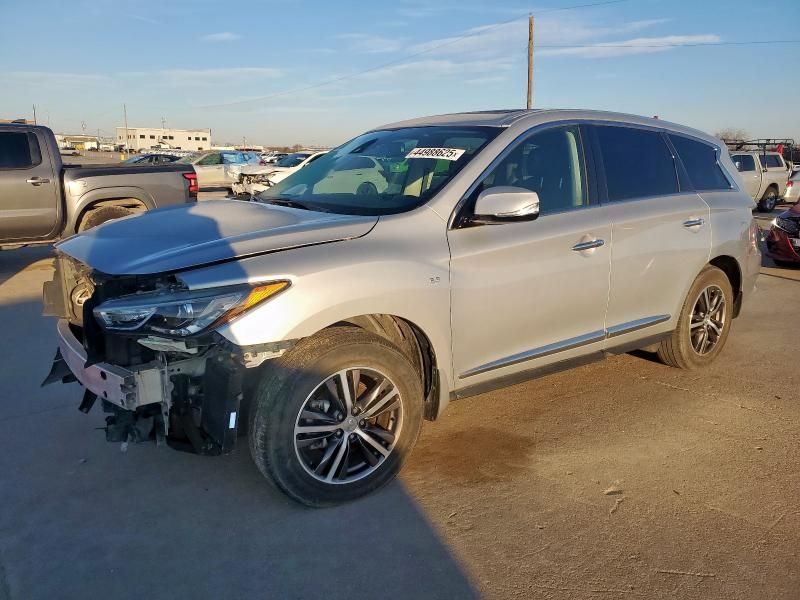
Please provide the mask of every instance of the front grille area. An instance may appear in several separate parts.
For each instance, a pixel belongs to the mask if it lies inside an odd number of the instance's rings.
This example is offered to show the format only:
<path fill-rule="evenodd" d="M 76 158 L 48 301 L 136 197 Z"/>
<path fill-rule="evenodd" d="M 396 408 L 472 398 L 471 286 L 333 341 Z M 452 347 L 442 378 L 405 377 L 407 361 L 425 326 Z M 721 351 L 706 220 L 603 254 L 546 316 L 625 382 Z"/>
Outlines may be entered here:
<path fill-rule="evenodd" d="M 792 236 L 797 236 L 800 231 L 800 224 L 799 220 L 796 220 L 779 216 L 776 219 L 776 226 L 785 231 Z"/>

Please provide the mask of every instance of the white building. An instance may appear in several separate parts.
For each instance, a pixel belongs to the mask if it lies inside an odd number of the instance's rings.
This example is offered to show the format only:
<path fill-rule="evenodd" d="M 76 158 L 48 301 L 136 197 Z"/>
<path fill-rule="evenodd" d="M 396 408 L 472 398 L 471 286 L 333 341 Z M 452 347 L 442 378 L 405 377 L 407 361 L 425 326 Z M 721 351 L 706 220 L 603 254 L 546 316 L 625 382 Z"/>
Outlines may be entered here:
<path fill-rule="evenodd" d="M 138 151 L 154 147 L 169 148 L 194 151 L 210 149 L 211 145 L 210 129 L 187 130 L 183 129 L 159 128 L 147 128 L 127 127 L 127 144 L 126 140 L 126 127 L 116 127 L 116 143 L 124 146 L 133 151 Z"/>

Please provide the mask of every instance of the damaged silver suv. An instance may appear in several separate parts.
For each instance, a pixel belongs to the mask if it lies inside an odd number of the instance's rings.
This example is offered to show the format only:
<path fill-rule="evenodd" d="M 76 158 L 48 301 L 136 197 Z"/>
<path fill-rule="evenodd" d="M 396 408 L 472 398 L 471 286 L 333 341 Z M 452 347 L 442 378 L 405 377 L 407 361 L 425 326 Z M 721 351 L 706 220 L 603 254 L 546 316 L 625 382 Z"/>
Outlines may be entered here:
<path fill-rule="evenodd" d="M 44 289 L 45 313 L 58 316 L 59 349 L 47 382 L 78 380 L 86 389 L 80 409 L 87 413 L 100 399 L 109 441 L 154 441 L 199 454 L 228 454 L 245 434 L 256 466 L 292 498 L 311 506 L 326 506 L 363 496 L 392 480 L 416 441 L 423 419 L 436 420 L 449 401 L 636 348 L 651 348 L 665 363 L 682 368 L 704 367 L 720 354 L 744 299 L 753 290 L 760 263 L 757 229 L 751 215 L 752 203 L 722 142 L 701 132 L 656 120 L 600 112 L 547 110 L 446 115 L 384 126 L 353 139 L 262 193 L 255 202 L 213 201 L 155 211 L 107 224 L 57 244 L 56 276 Z"/>

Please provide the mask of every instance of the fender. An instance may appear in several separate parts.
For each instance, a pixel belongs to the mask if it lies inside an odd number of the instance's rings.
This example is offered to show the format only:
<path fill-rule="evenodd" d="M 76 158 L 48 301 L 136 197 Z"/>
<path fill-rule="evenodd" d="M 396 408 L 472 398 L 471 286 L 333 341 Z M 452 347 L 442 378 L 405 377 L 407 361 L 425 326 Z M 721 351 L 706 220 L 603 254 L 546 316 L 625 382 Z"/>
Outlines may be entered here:
<path fill-rule="evenodd" d="M 68 220 L 64 229 L 65 234 L 72 234 L 77 232 L 78 223 L 86 208 L 95 203 L 101 201 L 128 198 L 133 198 L 139 201 L 145 206 L 147 210 L 153 210 L 156 206 L 155 200 L 143 189 L 133 186 L 115 186 L 113 187 L 103 187 L 90 190 L 78 198 L 77 202 L 72 204 Z M 69 194 L 69 187 L 66 192 Z M 68 200 L 68 205 L 71 204 Z"/>

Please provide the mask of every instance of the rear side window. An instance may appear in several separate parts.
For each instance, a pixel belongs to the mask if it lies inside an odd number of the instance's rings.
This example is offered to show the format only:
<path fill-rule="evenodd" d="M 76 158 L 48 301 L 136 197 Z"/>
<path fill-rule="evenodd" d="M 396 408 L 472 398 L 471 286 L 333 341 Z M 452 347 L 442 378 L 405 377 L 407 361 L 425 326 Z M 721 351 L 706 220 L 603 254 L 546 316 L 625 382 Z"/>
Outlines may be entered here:
<path fill-rule="evenodd" d="M 730 183 L 724 174 L 717 161 L 717 149 L 710 145 L 697 140 L 691 139 L 683 136 L 670 134 L 669 138 L 676 150 L 683 164 L 694 187 L 697 191 L 727 190 L 731 189 Z"/>
<path fill-rule="evenodd" d="M 672 153 L 659 132 L 615 126 L 596 126 L 597 137 L 601 152 L 609 201 L 620 201 L 634 198 L 673 194 L 679 191 L 678 181 Z"/>
<path fill-rule="evenodd" d="M 31 132 L 15 132 L 7 131 L 5 132 L 0 132 L 0 169 L 21 169 L 30 168 L 41 163 L 41 154 L 39 145 L 35 134 Z"/>
<path fill-rule="evenodd" d="M 783 163 L 780 156 L 776 155 L 771 155 L 763 155 L 761 158 L 763 165 L 767 168 L 785 168 Z"/>

